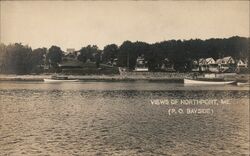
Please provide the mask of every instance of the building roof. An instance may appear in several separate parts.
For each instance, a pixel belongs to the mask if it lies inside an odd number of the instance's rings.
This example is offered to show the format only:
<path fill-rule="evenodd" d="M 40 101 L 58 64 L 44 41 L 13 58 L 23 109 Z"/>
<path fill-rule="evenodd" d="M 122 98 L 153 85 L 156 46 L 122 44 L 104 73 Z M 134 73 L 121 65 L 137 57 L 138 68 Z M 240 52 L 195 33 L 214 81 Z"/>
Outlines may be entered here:
<path fill-rule="evenodd" d="M 230 56 L 226 57 L 225 57 L 221 59 L 217 59 L 216 62 L 218 64 L 224 64 L 229 63 L 229 62 L 231 59 L 233 63 L 234 61 L 234 59 Z"/>
<path fill-rule="evenodd" d="M 211 61 L 214 63 L 216 61 L 211 57 L 209 58 L 207 58 L 205 59 L 207 63 Z"/>
<path fill-rule="evenodd" d="M 239 64 L 246 64 L 246 62 L 240 59 L 236 61 L 238 65 Z"/>
<path fill-rule="evenodd" d="M 217 64 L 221 64 L 222 63 L 222 59 L 217 59 L 216 62 Z"/>
<path fill-rule="evenodd" d="M 67 48 L 66 51 L 67 53 L 71 53 L 75 51 L 75 49 L 73 48 Z"/>

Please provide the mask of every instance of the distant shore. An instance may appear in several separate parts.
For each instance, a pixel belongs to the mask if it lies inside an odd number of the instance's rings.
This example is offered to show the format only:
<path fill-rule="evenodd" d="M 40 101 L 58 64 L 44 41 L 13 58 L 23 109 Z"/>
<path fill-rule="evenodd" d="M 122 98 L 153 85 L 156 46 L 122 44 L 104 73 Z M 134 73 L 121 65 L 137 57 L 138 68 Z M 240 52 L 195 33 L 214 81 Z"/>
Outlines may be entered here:
<path fill-rule="evenodd" d="M 67 74 L 68 78 L 81 80 L 84 81 L 129 81 L 140 80 L 159 81 L 181 81 L 185 78 L 191 78 L 195 74 L 193 73 L 163 73 L 137 74 L 133 74 L 129 73 L 125 75 L 98 75 L 68 75 Z M 0 81 L 42 81 L 45 79 L 50 78 L 52 74 L 32 75 L 8 75 L 0 74 Z M 233 75 L 227 74 L 221 74 L 218 76 L 222 76 L 226 79 L 229 80 L 243 79 L 247 79 L 249 80 L 250 75 L 248 74 L 237 74 Z"/>
<path fill-rule="evenodd" d="M 144 75 L 139 76 L 131 75 L 132 76 L 118 75 L 66 75 L 71 79 L 76 79 L 84 81 L 127 81 L 142 80 L 163 81 L 179 81 L 183 80 L 183 77 L 162 77 L 142 76 Z M 44 79 L 51 78 L 51 75 L 0 75 L 0 81 L 43 81 Z"/>

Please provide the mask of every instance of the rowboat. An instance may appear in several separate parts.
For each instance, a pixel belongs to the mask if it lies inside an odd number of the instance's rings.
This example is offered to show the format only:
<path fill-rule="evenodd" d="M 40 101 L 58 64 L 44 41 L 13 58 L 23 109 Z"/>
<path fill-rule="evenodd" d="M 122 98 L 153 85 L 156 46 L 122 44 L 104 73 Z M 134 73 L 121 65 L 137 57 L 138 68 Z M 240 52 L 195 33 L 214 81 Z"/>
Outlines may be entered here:
<path fill-rule="evenodd" d="M 210 79 L 212 80 L 200 80 L 196 79 L 198 80 L 190 79 L 184 79 L 184 84 L 199 84 L 203 85 L 201 84 L 206 85 L 222 85 L 231 84 L 235 82 L 236 81 L 219 81 L 217 80 L 218 81 L 214 80 Z"/>
<path fill-rule="evenodd" d="M 44 79 L 44 82 L 76 82 L 79 80 L 75 79 L 69 79 L 65 80 L 55 79 Z"/>

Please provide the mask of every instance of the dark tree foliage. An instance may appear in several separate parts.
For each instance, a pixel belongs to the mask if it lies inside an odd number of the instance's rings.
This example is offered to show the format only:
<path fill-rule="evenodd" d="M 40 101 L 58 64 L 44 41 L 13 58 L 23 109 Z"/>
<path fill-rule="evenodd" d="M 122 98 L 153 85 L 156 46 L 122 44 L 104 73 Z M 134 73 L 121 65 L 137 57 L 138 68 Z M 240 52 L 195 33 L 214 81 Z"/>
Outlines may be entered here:
<path fill-rule="evenodd" d="M 136 64 L 136 60 L 138 56 L 148 54 L 150 53 L 150 48 L 149 44 L 148 44 L 144 42 L 136 42 L 132 43 L 131 41 L 126 41 L 119 47 L 118 56 L 118 65 L 123 67 L 127 67 L 131 69 L 133 69 L 134 68 Z"/>
<path fill-rule="evenodd" d="M 143 56 L 148 63 L 147 65 L 151 71 L 157 71 L 159 70 L 166 57 L 174 66 L 177 71 L 190 71 L 192 66 L 192 61 L 202 58 L 212 57 L 216 59 L 228 56 L 231 56 L 235 59 L 249 60 L 250 52 L 249 53 L 250 39 L 248 38 L 235 36 L 233 37 L 220 39 L 216 38 L 213 38 L 205 40 L 196 39 L 186 40 L 172 40 L 159 42 L 152 44 L 136 41 L 138 42 L 125 41 L 119 46 L 112 44 L 105 46 L 103 51 L 99 50 L 96 45 L 89 45 L 80 49 L 79 52 L 78 60 L 85 62 L 88 60 L 96 62 L 97 68 L 102 60 L 106 63 L 115 59 L 118 58 L 118 66 L 125 67 L 129 67 L 131 70 L 135 68 L 137 56 Z M 50 47 L 48 51 L 46 48 L 40 48 L 32 50 L 29 46 L 18 43 L 6 45 L 0 43 L 0 72 L 4 73 L 25 74 L 33 72 L 37 68 L 44 64 L 55 66 L 62 61 L 63 52 L 60 47 L 54 46 Z M 46 60 L 43 58 L 46 54 Z"/>
<path fill-rule="evenodd" d="M 60 63 L 62 60 L 63 52 L 60 47 L 56 46 L 51 46 L 48 51 L 46 58 L 46 59 L 49 63 L 51 65 L 54 67 L 57 67 L 58 63 Z"/>
<path fill-rule="evenodd" d="M 84 64 L 87 60 L 94 61 L 95 61 L 95 54 L 99 53 L 100 50 L 99 49 L 96 45 L 89 45 L 85 47 L 83 47 L 79 50 L 80 54 L 78 57 L 78 60 L 84 62 Z"/>
<path fill-rule="evenodd" d="M 102 60 L 105 64 L 106 63 L 110 61 L 112 64 L 115 58 L 117 58 L 118 52 L 118 46 L 115 44 L 112 44 L 105 46 L 103 50 Z"/>
<path fill-rule="evenodd" d="M 119 47 L 118 52 L 118 62 L 120 66 L 125 67 L 134 68 L 136 59 L 139 55 L 143 55 L 148 62 L 148 66 L 151 71 L 155 71 L 159 70 L 160 65 L 163 60 L 167 58 L 174 64 L 174 68 L 178 71 L 190 71 L 192 66 L 192 61 L 201 58 L 205 58 L 212 57 L 216 59 L 228 56 L 232 56 L 235 59 L 242 59 L 244 60 L 249 57 L 250 53 L 249 52 L 249 38 L 235 36 L 230 38 L 224 39 L 216 39 L 214 38 L 206 40 L 195 39 L 187 40 L 172 40 L 155 43 L 150 45 L 146 43 L 142 42 L 134 42 L 126 41 Z"/>
<path fill-rule="evenodd" d="M 0 61 L 1 68 L 1 72 L 4 73 L 21 74 L 25 74 L 30 72 L 32 66 L 31 57 L 32 50 L 31 48 L 27 46 L 23 46 L 22 44 L 17 43 L 15 44 L 11 44 L 7 46 L 1 44 L 1 63 Z"/>
<path fill-rule="evenodd" d="M 99 68 L 100 67 L 101 55 L 99 52 L 95 54 L 96 69 L 97 68 Z"/>
<path fill-rule="evenodd" d="M 42 70 L 42 65 L 45 65 L 45 58 L 47 50 L 47 48 L 36 48 L 38 49 L 34 49 L 31 54 L 30 61 L 32 64 L 32 72 L 41 72 Z"/>

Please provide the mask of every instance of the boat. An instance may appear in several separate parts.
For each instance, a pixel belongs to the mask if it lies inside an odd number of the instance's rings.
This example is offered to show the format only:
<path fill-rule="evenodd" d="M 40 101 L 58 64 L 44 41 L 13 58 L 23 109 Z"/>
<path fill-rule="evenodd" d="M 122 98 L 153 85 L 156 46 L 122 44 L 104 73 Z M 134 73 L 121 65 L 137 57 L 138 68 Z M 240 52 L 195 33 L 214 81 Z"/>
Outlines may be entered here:
<path fill-rule="evenodd" d="M 70 79 L 66 76 L 52 76 L 51 78 L 45 79 L 44 78 L 44 82 L 75 82 L 79 80 L 75 79 Z"/>
<path fill-rule="evenodd" d="M 184 79 L 184 84 L 197 84 L 212 85 L 222 85 L 231 84 L 235 82 L 236 81 L 228 81 L 212 79 Z"/>
<path fill-rule="evenodd" d="M 250 83 L 248 82 L 237 82 L 237 86 L 250 86 Z"/>
<path fill-rule="evenodd" d="M 63 80 L 51 79 L 44 79 L 44 82 L 76 82 L 79 80 L 73 79 Z"/>

